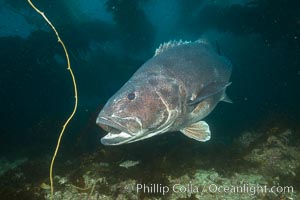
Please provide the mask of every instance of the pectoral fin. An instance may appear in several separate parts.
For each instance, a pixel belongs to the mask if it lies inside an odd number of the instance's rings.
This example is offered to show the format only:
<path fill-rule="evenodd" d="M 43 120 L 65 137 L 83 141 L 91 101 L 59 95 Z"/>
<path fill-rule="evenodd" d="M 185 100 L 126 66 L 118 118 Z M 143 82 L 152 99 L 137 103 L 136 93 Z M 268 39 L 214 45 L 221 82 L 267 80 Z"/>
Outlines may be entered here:
<path fill-rule="evenodd" d="M 229 96 L 224 92 L 224 94 L 222 100 L 223 101 L 229 103 L 233 103 L 233 101 L 229 98 L 231 97 L 227 97 Z"/>
<path fill-rule="evenodd" d="M 209 130 L 209 125 L 204 121 L 201 121 L 194 123 L 189 126 L 185 128 L 180 130 L 182 133 L 188 137 L 189 137 L 198 141 L 204 142 L 209 140 L 211 137 L 210 128 Z"/>
<path fill-rule="evenodd" d="M 188 101 L 188 105 L 193 105 L 197 104 L 206 99 L 220 92 L 225 90 L 231 83 L 232 82 L 212 82 L 208 84 L 200 91 L 200 92 L 198 96 L 193 100 L 189 102 Z"/>

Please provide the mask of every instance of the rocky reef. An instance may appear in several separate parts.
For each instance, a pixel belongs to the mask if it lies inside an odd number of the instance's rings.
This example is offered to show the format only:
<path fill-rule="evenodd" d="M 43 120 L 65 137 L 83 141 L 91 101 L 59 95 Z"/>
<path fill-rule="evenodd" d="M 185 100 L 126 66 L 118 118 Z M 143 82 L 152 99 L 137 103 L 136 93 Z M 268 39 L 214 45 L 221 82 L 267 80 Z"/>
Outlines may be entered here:
<path fill-rule="evenodd" d="M 76 161 L 69 160 L 64 162 L 59 162 L 56 167 L 54 182 L 55 189 L 54 200 L 65 199 L 80 200 L 84 199 L 131 200 L 139 199 L 146 200 L 154 199 L 161 200 L 168 199 L 172 200 L 195 199 L 207 200 L 214 199 L 234 200 L 247 199 L 260 199 L 264 200 L 281 199 L 298 199 L 300 195 L 298 191 L 300 187 L 299 183 L 300 163 L 300 147 L 296 144 L 300 141 L 295 130 L 272 127 L 265 131 L 246 131 L 232 143 L 220 145 L 212 142 L 205 145 L 189 145 L 177 146 L 176 151 L 170 147 L 167 152 L 158 156 L 157 153 L 148 159 L 137 159 L 127 154 L 119 154 L 117 150 L 102 148 L 91 154 L 84 154 L 78 157 Z M 47 173 L 48 167 L 45 161 L 32 161 L 28 160 L 2 173 L 0 184 L 0 196 L 9 199 L 32 199 L 50 199 L 50 188 Z M 42 169 L 36 172 L 31 169 Z"/>

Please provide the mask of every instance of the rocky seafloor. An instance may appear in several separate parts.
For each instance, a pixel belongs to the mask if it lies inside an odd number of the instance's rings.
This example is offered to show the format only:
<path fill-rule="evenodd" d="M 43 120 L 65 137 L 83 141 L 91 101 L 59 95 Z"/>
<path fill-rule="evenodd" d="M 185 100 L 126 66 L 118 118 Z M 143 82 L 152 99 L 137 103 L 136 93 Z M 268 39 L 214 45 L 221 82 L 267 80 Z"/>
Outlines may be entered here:
<path fill-rule="evenodd" d="M 300 187 L 300 156 L 299 137 L 296 130 L 285 128 L 272 127 L 264 131 L 247 131 L 229 145 L 216 143 L 186 145 L 170 146 L 165 153 L 153 146 L 151 153 L 137 152 L 135 156 L 131 156 L 131 149 L 126 149 L 126 153 L 121 154 L 115 148 L 102 148 L 92 153 L 80 155 L 75 159 L 65 160 L 59 159 L 56 164 L 54 174 L 54 199 L 86 200 L 102 199 L 113 200 L 117 199 L 121 200 L 176 199 L 180 200 L 187 199 L 194 199 L 209 200 L 213 199 L 232 200 L 251 199 L 268 200 L 279 199 L 283 200 L 300 199 L 299 191 Z M 24 159 L 14 162 L 2 159 L 0 163 L 0 193 L 1 199 L 51 199 L 48 174 L 49 161 Z"/>

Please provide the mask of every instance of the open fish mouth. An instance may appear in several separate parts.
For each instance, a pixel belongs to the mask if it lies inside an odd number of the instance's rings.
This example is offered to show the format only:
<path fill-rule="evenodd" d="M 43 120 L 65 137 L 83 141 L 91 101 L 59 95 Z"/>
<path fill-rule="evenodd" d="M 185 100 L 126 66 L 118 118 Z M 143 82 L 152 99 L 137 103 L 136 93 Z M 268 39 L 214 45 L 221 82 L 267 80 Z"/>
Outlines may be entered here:
<path fill-rule="evenodd" d="M 122 131 L 125 127 L 118 123 L 103 117 L 98 117 L 96 123 L 103 129 L 108 132 L 110 132 L 114 134 L 118 134 L 118 133 L 122 132 Z"/>
<path fill-rule="evenodd" d="M 101 143 L 105 145 L 118 145 L 122 144 L 127 143 L 131 140 L 135 138 L 135 136 L 130 133 L 129 134 L 126 130 L 126 127 L 123 126 L 117 122 L 103 117 L 98 117 L 96 123 L 103 129 L 109 133 L 102 138 L 101 139 Z"/>

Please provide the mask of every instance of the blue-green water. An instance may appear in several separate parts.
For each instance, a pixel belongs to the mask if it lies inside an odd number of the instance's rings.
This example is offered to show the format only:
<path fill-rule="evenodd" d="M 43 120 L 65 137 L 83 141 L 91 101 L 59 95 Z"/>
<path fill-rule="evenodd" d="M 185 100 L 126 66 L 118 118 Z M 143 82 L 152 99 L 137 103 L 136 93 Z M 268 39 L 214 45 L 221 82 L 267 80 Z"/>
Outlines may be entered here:
<path fill-rule="evenodd" d="M 293 185 L 296 191 L 300 189 L 299 182 L 300 165 L 299 150 L 300 97 L 299 92 L 300 78 L 300 4 L 295 0 L 235 0 L 163 0 L 114 0 L 64 1 L 38 1 L 34 2 L 48 17 L 56 27 L 69 50 L 71 63 L 77 81 L 79 105 L 76 115 L 66 130 L 55 166 L 54 173 L 62 177 L 67 177 L 67 183 L 80 187 L 91 187 L 84 178 L 88 170 L 93 172 L 89 178 L 105 177 L 107 183 L 103 181 L 95 187 L 96 193 L 112 198 L 129 199 L 164 198 L 169 199 L 198 198 L 196 193 L 186 197 L 169 193 L 165 196 L 160 193 L 124 193 L 114 187 L 124 188 L 130 178 L 136 182 L 131 184 L 147 183 L 160 184 L 172 187 L 176 181 L 196 181 L 195 174 L 201 170 L 206 170 L 207 174 L 216 173 L 225 180 L 232 180 L 235 173 L 251 175 L 261 175 L 268 184 Z M 44 199 L 48 192 L 40 187 L 41 182 L 48 184 L 48 167 L 61 127 L 73 109 L 74 97 L 71 79 L 67 69 L 64 54 L 53 32 L 38 14 L 28 5 L 27 1 L 18 2 L 2 0 L 0 10 L 0 100 L 1 104 L 0 151 L 0 199 Z M 231 80 L 232 84 L 226 91 L 234 103 L 228 104 L 220 103 L 212 113 L 205 119 L 211 125 L 212 137 L 208 143 L 195 142 L 177 132 L 165 134 L 139 142 L 122 146 L 105 147 L 99 141 L 106 133 L 94 123 L 99 112 L 106 102 L 131 76 L 143 63 L 153 56 L 156 48 L 163 42 L 180 39 L 193 41 L 200 38 L 207 40 L 225 56 L 229 58 L 233 65 Z M 126 160 L 139 161 L 137 165 L 127 169 L 118 166 Z M 68 187 L 55 181 L 56 191 L 68 191 Z M 277 199 L 273 196 L 260 197 L 258 199 Z M 268 161 L 273 155 L 277 165 Z M 74 191 L 74 199 L 82 198 Z M 243 146 L 245 141 L 249 141 L 249 145 Z M 291 173 L 279 173 L 286 170 Z M 22 158 L 22 162 L 14 162 Z M 235 199 L 228 195 L 227 199 Z M 279 177 L 276 180 L 269 177 Z M 89 190 L 82 192 L 88 194 Z"/>

